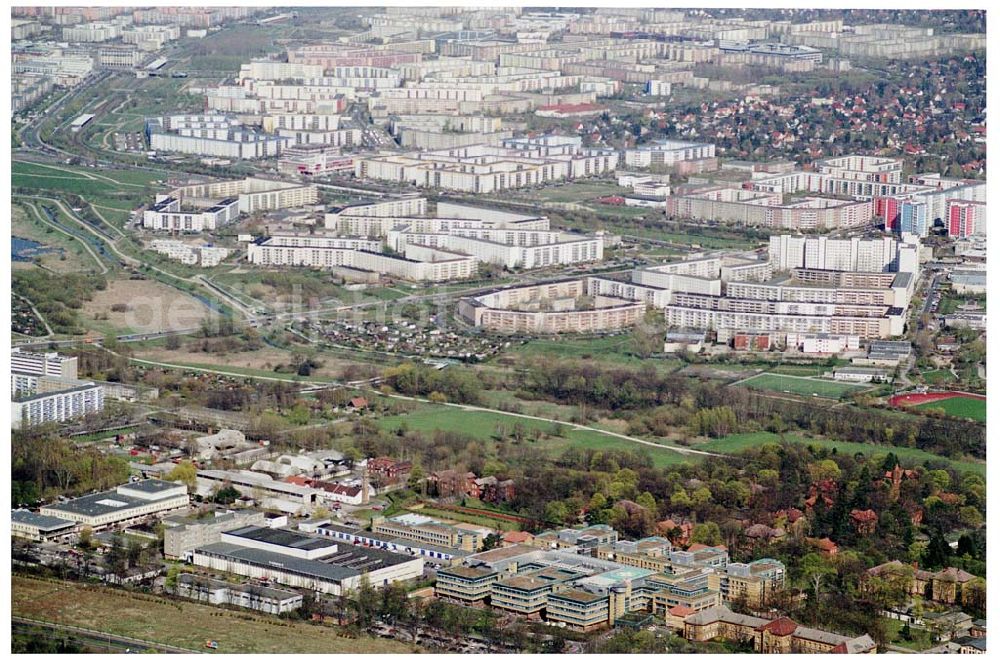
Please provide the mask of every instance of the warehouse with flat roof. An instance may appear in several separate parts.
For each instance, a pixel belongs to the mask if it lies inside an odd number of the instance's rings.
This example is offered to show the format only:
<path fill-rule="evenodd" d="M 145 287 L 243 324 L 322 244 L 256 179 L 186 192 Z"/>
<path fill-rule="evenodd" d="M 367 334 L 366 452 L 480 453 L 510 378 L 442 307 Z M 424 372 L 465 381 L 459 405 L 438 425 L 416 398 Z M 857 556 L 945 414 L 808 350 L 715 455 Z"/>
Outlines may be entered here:
<path fill-rule="evenodd" d="M 111 491 L 96 493 L 44 506 L 40 510 L 41 514 L 86 525 L 96 529 L 106 529 L 122 527 L 142 522 L 154 516 L 188 506 L 189 500 L 186 484 L 149 479 L 122 485 Z"/>
<path fill-rule="evenodd" d="M 228 573 L 267 580 L 291 587 L 310 589 L 321 593 L 339 596 L 357 588 L 365 578 L 375 588 L 416 578 L 423 574 L 423 559 L 387 550 L 364 548 L 293 531 L 249 526 L 223 533 L 219 542 L 195 548 L 190 557 L 192 564 Z"/>

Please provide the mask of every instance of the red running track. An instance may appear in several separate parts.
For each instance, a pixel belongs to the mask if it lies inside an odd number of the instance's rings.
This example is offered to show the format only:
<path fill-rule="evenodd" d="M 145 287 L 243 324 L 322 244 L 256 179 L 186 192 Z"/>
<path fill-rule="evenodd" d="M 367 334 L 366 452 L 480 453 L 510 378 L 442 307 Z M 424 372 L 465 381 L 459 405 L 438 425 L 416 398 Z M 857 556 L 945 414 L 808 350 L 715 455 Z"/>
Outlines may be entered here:
<path fill-rule="evenodd" d="M 946 392 L 939 392 L 917 393 L 893 396 L 889 401 L 889 405 L 893 407 L 913 406 L 941 400 L 949 398 L 960 397 L 976 399 L 985 401 L 986 397 L 981 395 L 957 391 L 950 391 Z"/>

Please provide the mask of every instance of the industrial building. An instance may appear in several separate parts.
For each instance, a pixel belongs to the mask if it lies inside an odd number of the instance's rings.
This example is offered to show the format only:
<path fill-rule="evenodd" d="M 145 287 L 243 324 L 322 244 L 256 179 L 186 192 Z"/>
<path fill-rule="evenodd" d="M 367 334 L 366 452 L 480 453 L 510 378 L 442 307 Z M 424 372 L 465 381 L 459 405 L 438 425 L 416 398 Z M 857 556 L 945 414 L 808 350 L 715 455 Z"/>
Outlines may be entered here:
<path fill-rule="evenodd" d="M 73 533 L 77 530 L 77 521 L 65 519 L 33 512 L 23 509 L 16 509 L 11 511 L 11 537 L 35 541 L 47 541 Z"/>
<path fill-rule="evenodd" d="M 301 593 L 272 586 L 233 583 L 218 579 L 182 573 L 177 576 L 176 586 L 174 592 L 177 596 L 216 605 L 226 605 L 276 615 L 294 612 L 302 606 L 303 597 Z"/>
<path fill-rule="evenodd" d="M 190 558 L 194 565 L 243 576 L 269 580 L 282 585 L 313 590 L 320 593 L 341 596 L 356 588 L 365 580 L 375 588 L 416 578 L 423 574 L 423 559 L 385 550 L 364 548 L 292 531 L 251 526 L 221 533 L 221 541 L 196 548 Z"/>
<path fill-rule="evenodd" d="M 175 483 L 157 480 L 144 480 L 119 486 L 114 490 L 84 496 L 44 506 L 40 510 L 42 515 L 80 523 L 97 530 L 117 528 L 139 523 L 164 513 L 188 506 L 189 500 L 186 486 L 182 483 Z"/>

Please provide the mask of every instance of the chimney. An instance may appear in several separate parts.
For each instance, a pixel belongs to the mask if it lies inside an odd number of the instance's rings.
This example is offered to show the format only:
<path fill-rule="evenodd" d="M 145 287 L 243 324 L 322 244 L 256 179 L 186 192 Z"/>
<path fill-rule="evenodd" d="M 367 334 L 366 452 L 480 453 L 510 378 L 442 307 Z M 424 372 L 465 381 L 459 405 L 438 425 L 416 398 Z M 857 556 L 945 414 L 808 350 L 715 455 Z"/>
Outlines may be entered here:
<path fill-rule="evenodd" d="M 364 464 L 362 475 L 362 504 L 369 504 L 369 473 L 367 461 Z"/>

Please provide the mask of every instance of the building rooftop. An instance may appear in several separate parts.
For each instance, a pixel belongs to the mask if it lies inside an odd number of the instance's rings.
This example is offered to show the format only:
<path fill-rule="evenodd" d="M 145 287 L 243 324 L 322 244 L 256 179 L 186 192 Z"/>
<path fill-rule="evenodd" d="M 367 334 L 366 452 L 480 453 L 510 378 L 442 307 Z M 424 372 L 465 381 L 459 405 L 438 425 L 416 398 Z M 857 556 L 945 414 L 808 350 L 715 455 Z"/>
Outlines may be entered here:
<path fill-rule="evenodd" d="M 118 489 L 100 493 L 96 493 L 73 499 L 48 505 L 43 508 L 49 508 L 85 516 L 100 516 L 131 508 L 138 508 L 151 504 L 153 500 L 121 493 L 121 489 L 132 489 L 147 493 L 154 493 L 171 488 L 176 488 L 181 484 L 152 480 L 146 480 L 122 486 Z M 156 484 L 149 487 L 143 484 Z M 145 488 L 154 488 L 149 491 Z"/>
<path fill-rule="evenodd" d="M 497 575 L 495 571 L 482 567 L 454 566 L 442 569 L 438 571 L 437 576 L 439 577 L 443 575 L 472 580 L 477 580 Z"/>
<path fill-rule="evenodd" d="M 306 535 L 300 532 L 256 526 L 247 526 L 238 529 L 224 532 L 225 534 L 256 541 L 266 544 L 291 548 L 308 551 L 328 548 L 339 543 L 329 539 Z"/>
<path fill-rule="evenodd" d="M 272 599 L 278 601 L 283 601 L 302 597 L 301 593 L 277 587 L 247 584 L 239 584 L 213 578 L 183 573 L 178 576 L 178 584 L 187 584 L 204 588 L 213 591 L 219 589 L 227 589 L 239 592 L 244 592 L 254 596 Z"/>
<path fill-rule="evenodd" d="M 74 526 L 75 522 L 41 514 L 22 509 L 16 509 L 11 512 L 12 522 L 33 526 L 41 532 L 46 532 L 58 530 Z"/>

